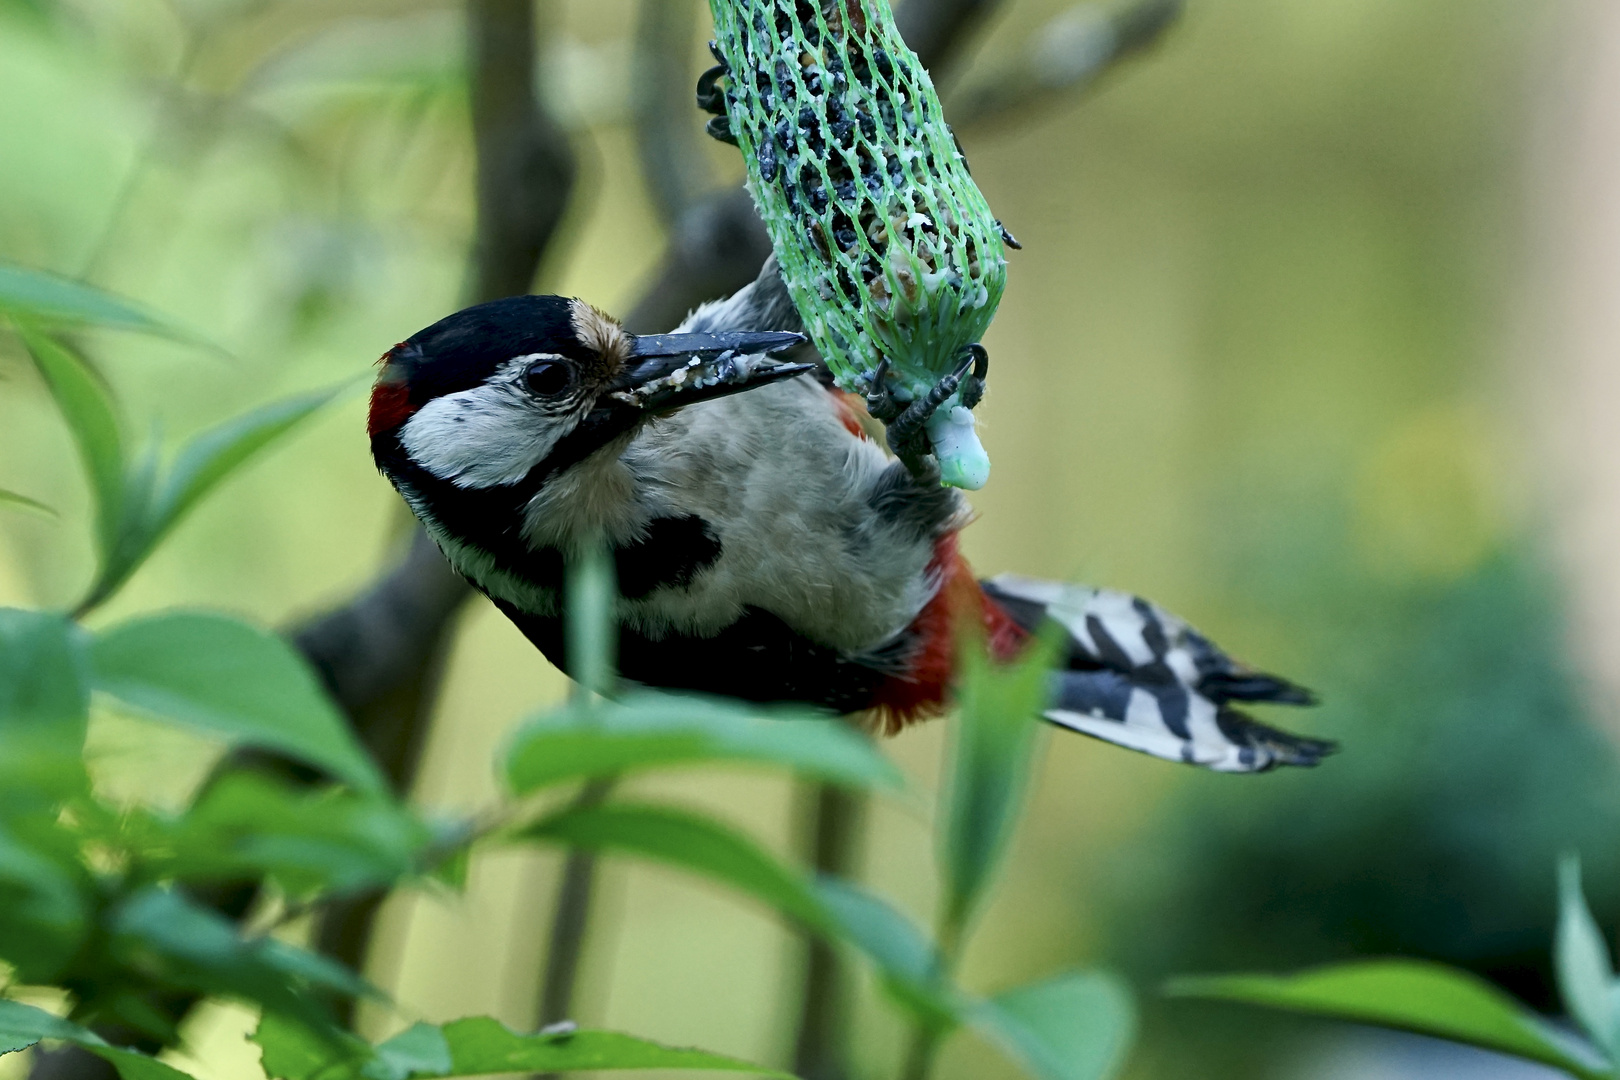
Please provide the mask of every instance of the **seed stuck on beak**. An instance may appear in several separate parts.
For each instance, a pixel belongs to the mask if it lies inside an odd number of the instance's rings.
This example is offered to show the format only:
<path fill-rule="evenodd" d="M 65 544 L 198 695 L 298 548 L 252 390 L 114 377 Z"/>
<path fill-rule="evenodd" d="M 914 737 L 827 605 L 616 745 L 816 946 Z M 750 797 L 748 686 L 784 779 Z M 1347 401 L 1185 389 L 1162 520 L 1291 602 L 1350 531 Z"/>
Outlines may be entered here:
<path fill-rule="evenodd" d="M 766 354 L 803 344 L 803 335 L 783 332 L 649 335 L 636 338 L 626 368 L 609 391 L 609 398 L 645 413 L 665 412 L 701 401 L 711 400 L 810 372 L 814 364 L 784 362 Z"/>

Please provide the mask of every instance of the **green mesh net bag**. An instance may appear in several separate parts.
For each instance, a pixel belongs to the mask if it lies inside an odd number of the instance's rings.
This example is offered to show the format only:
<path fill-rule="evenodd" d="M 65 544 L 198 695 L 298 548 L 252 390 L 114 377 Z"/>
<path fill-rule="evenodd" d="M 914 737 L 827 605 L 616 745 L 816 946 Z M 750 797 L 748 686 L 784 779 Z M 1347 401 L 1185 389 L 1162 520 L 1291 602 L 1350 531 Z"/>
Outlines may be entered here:
<path fill-rule="evenodd" d="M 710 0 L 720 66 L 699 82 L 699 100 L 718 114 L 710 133 L 739 145 L 747 163 L 748 185 L 772 240 L 785 282 L 815 344 L 843 389 L 866 394 L 880 418 L 891 421 L 890 441 L 903 458 L 933 452 L 944 483 L 975 490 L 988 480 L 989 465 L 969 412 L 982 392 L 986 361 L 978 342 L 993 317 L 1005 286 L 1004 234 L 969 174 L 927 72 L 899 36 L 887 0 Z M 899 416 L 906 402 L 937 404 L 921 431 L 910 430 L 922 409 Z"/>

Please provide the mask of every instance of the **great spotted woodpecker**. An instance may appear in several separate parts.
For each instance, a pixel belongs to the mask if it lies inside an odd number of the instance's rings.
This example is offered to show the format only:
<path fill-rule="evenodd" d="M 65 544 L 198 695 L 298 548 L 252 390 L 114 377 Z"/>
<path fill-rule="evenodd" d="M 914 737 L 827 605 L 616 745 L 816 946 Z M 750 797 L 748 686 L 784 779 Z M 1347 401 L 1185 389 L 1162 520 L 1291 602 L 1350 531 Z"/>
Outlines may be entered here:
<path fill-rule="evenodd" d="M 1153 755 L 1234 773 L 1316 763 L 1334 746 L 1264 726 L 1232 707 L 1234 702 L 1312 703 L 1309 691 L 1238 664 L 1181 620 L 1133 595 L 1005 575 L 977 582 L 958 550 L 957 535 L 969 518 L 961 494 L 909 469 L 868 436 L 860 400 L 833 388 L 773 267 L 769 262 L 757 281 L 729 299 L 697 309 L 673 335 L 636 336 L 578 299 L 527 295 L 470 307 L 423 330 L 385 354 L 371 401 L 369 431 L 374 459 L 458 570 L 491 599 L 554 664 L 565 659 L 560 595 L 566 558 L 589 542 L 610 544 L 618 574 L 621 675 L 644 685 L 766 702 L 803 702 L 844 713 L 865 712 L 890 733 L 939 710 L 948 697 L 959 619 L 978 619 L 994 654 L 1010 658 L 1044 618 L 1057 619 L 1068 633 L 1046 720 Z"/>

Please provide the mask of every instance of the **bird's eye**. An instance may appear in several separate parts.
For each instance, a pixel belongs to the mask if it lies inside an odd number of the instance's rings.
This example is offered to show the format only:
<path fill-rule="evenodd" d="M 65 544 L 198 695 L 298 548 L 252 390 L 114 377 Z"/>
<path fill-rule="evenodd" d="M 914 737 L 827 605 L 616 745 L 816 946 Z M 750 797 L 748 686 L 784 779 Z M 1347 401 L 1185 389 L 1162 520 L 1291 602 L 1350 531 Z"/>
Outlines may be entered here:
<path fill-rule="evenodd" d="M 524 376 L 525 384 L 530 392 L 541 397 L 555 397 L 570 389 L 574 381 L 574 374 L 570 365 L 558 360 L 541 360 L 532 364 L 527 368 Z"/>

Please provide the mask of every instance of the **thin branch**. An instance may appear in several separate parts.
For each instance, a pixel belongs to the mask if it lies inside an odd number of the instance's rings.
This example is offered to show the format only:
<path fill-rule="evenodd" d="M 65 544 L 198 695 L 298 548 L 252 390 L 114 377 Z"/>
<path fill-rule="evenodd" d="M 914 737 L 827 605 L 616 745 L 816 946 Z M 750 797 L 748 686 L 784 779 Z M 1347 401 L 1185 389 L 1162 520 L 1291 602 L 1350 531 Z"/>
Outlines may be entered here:
<path fill-rule="evenodd" d="M 467 13 L 470 97 L 477 167 L 477 225 L 468 276 L 470 300 L 481 301 L 527 292 L 567 209 L 577 173 L 576 159 L 564 129 L 550 116 L 536 96 L 538 57 L 535 0 L 468 0 Z M 405 561 L 360 597 L 300 630 L 295 640 L 346 710 L 360 738 L 375 755 L 397 791 L 407 793 L 414 781 L 453 636 L 453 619 L 472 591 L 449 567 L 428 535 L 417 525 Z M 363 896 L 333 904 L 322 918 L 316 941 L 322 951 L 358 970 L 363 964 L 383 896 Z"/>
<path fill-rule="evenodd" d="M 690 63 L 697 28 L 696 5 L 690 0 L 641 0 L 638 10 L 631 77 L 632 115 L 642 176 L 655 209 L 665 223 L 673 223 L 694 202 L 713 187 L 714 178 L 704 152 L 701 116 L 694 106 L 694 78 Z"/>
<path fill-rule="evenodd" d="M 848 1075 L 848 978 L 837 949 L 818 933 L 805 935 L 806 954 L 792 1072 L 803 1080 L 844 1080 Z M 827 784 L 814 784 L 801 788 L 801 799 L 808 804 L 795 815 L 811 824 L 808 846 L 809 861 L 817 873 L 850 878 L 859 862 L 867 803 L 864 794 Z"/>
<path fill-rule="evenodd" d="M 1113 12 L 1099 4 L 1087 3 L 1068 8 L 1031 35 L 1015 62 L 949 96 L 944 104 L 953 127 L 959 132 L 976 129 L 1001 128 L 1036 116 L 1044 107 L 1086 91 L 1121 61 L 1155 44 L 1182 14 L 1184 0 L 1142 0 Z"/>
<path fill-rule="evenodd" d="M 524 293 L 530 288 L 543 253 L 555 235 L 569 203 L 577 172 L 576 158 L 563 128 L 544 108 L 534 92 L 538 67 L 535 0 L 469 0 L 467 9 L 472 118 L 477 161 L 478 216 L 469 298 L 476 302 Z"/>
<path fill-rule="evenodd" d="M 640 300 L 625 317 L 626 328 L 639 333 L 667 330 L 678 324 L 698 304 L 729 295 L 753 280 L 773 248 L 747 192 L 740 187 L 708 195 L 690 207 L 680 218 L 663 261 Z"/>
<path fill-rule="evenodd" d="M 972 35 L 1000 6 L 1001 0 L 907 0 L 895 12 L 896 25 L 906 43 L 915 53 L 936 81 L 948 76 L 951 67 L 959 63 Z"/>
<path fill-rule="evenodd" d="M 558 890 L 543 976 L 537 1026 L 542 1027 L 571 1019 L 575 993 L 591 906 L 597 861 L 595 852 L 583 849 L 571 849 L 566 858 Z M 572 804 L 577 808 L 595 807 L 604 802 L 615 784 L 613 777 L 588 780 Z"/>

